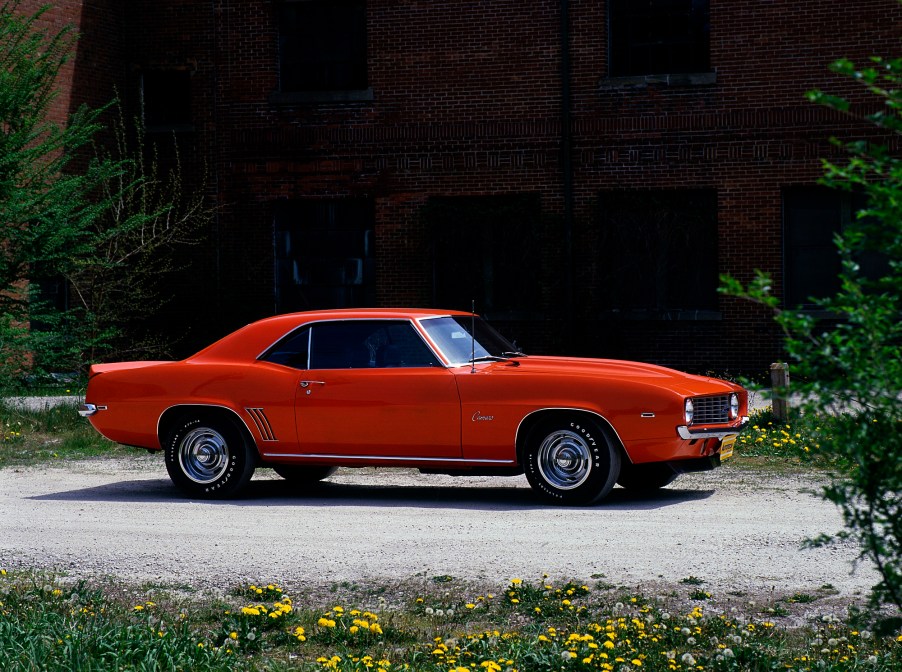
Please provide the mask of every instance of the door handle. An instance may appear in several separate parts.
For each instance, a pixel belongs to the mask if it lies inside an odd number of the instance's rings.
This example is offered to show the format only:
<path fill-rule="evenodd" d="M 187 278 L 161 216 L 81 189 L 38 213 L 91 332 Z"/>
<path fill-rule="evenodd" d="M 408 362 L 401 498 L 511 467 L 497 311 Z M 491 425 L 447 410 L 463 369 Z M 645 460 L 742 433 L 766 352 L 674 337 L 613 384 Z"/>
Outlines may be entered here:
<path fill-rule="evenodd" d="M 300 387 L 305 388 L 309 387 L 311 385 L 326 385 L 325 381 L 307 380 L 302 380 L 300 383 Z"/>

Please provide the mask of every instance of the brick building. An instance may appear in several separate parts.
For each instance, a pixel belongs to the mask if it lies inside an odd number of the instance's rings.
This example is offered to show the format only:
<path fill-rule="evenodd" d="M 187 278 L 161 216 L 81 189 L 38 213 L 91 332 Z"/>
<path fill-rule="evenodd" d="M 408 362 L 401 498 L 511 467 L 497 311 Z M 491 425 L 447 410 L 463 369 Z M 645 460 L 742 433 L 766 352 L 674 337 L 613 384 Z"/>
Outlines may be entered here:
<path fill-rule="evenodd" d="M 62 76 L 63 103 L 106 101 L 117 87 L 133 111 L 143 111 L 149 134 L 164 144 L 174 135 L 191 171 L 204 171 L 218 217 L 205 245 L 191 250 L 192 268 L 181 280 L 164 328 L 188 333 L 181 344 L 186 352 L 248 321 L 278 312 L 344 305 L 410 305 L 468 309 L 471 302 L 527 350 L 642 359 L 697 370 L 760 369 L 780 355 L 780 338 L 767 316 L 754 306 L 717 295 L 718 273 L 727 272 L 747 281 L 757 267 L 773 274 L 776 292 L 794 304 L 833 286 L 837 264 L 830 237 L 851 216 L 854 198 L 817 188 L 821 157 L 838 156 L 828 139 L 869 137 L 870 128 L 806 102 L 804 92 L 816 87 L 850 97 L 863 110 L 869 103 L 852 83 L 827 71 L 832 60 L 898 53 L 902 9 L 896 0 L 764 0 L 738 3 L 725 0 L 231 0 L 61 0 L 44 20 L 75 22 L 82 35 L 71 69 Z"/>

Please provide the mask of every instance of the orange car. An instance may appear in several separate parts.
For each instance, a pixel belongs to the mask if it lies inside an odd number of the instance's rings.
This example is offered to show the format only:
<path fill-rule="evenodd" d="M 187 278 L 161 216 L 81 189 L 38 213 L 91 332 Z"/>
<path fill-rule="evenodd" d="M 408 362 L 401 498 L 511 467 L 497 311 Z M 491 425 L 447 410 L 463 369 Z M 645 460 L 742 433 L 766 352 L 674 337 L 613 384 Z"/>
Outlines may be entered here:
<path fill-rule="evenodd" d="M 252 323 L 183 361 L 148 361 L 92 365 L 85 403 L 80 410 L 101 434 L 118 443 L 164 452 L 167 469 L 174 483 L 191 497 L 234 496 L 248 483 L 256 467 L 270 467 L 287 480 L 308 484 L 326 477 L 338 467 L 380 466 L 415 467 L 424 472 L 463 475 L 525 475 L 542 497 L 562 504 L 589 504 L 606 496 L 615 485 L 642 490 L 663 487 L 681 473 L 711 469 L 731 455 L 736 436 L 747 421 L 747 392 L 732 383 L 635 362 L 525 355 L 474 314 L 448 311 L 393 309 L 355 309 L 284 314 Z"/>

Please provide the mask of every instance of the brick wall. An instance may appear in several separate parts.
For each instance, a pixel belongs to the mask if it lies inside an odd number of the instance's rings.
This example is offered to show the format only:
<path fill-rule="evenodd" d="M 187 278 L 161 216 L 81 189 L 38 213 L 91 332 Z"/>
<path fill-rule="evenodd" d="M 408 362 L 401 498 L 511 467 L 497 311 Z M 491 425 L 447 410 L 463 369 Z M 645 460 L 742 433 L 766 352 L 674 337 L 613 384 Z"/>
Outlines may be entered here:
<path fill-rule="evenodd" d="M 748 280 L 756 267 L 771 272 L 781 290 L 781 187 L 813 183 L 820 174 L 820 157 L 835 154 L 828 137 L 865 137 L 872 131 L 804 101 L 804 92 L 817 86 L 865 102 L 852 84 L 828 72 L 827 65 L 842 55 L 863 61 L 869 54 L 897 54 L 902 12 L 896 0 L 797 0 L 745 3 L 711 0 L 711 62 L 716 81 L 694 86 L 636 85 L 608 78 L 605 2 L 570 1 L 573 189 L 572 260 L 565 257 L 563 175 L 561 159 L 560 2 L 541 0 L 450 1 L 372 0 L 368 4 L 368 73 L 372 101 L 293 103 L 278 98 L 278 37 L 276 0 L 132 0 L 124 10 L 124 63 L 133 66 L 191 64 L 194 130 L 178 138 L 193 158 L 206 160 L 211 196 L 221 208 L 208 245 L 192 253 L 196 267 L 180 286 L 175 320 L 194 329 L 185 349 L 273 311 L 272 203 L 280 199 L 360 197 L 374 199 L 376 211 L 377 295 L 379 304 L 428 304 L 431 300 L 431 265 L 420 210 L 430 196 L 538 193 L 546 220 L 547 260 L 539 270 L 548 288 L 535 298 L 536 310 L 548 319 L 518 324 L 522 343 L 534 351 L 563 350 L 584 354 L 638 358 L 701 370 L 760 369 L 780 356 L 779 336 L 760 309 L 731 299 L 719 299 L 720 319 L 699 321 L 615 321 L 592 303 L 599 254 L 598 193 L 617 189 L 716 189 L 718 196 L 718 268 Z M 568 301 L 561 276 L 569 267 L 574 271 L 573 320 L 565 320 Z M 56 2 L 59 13 L 101 4 Z M 120 70 L 125 87 L 134 87 L 134 72 Z"/>

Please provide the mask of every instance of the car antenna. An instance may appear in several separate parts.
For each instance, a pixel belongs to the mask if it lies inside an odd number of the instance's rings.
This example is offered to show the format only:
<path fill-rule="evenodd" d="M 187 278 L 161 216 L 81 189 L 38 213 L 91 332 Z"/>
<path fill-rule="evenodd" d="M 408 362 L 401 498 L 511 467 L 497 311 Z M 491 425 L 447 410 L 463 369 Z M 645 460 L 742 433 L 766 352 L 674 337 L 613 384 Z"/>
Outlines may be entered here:
<path fill-rule="evenodd" d="M 476 373 L 475 360 L 475 299 L 471 299 L 471 373 Z"/>

